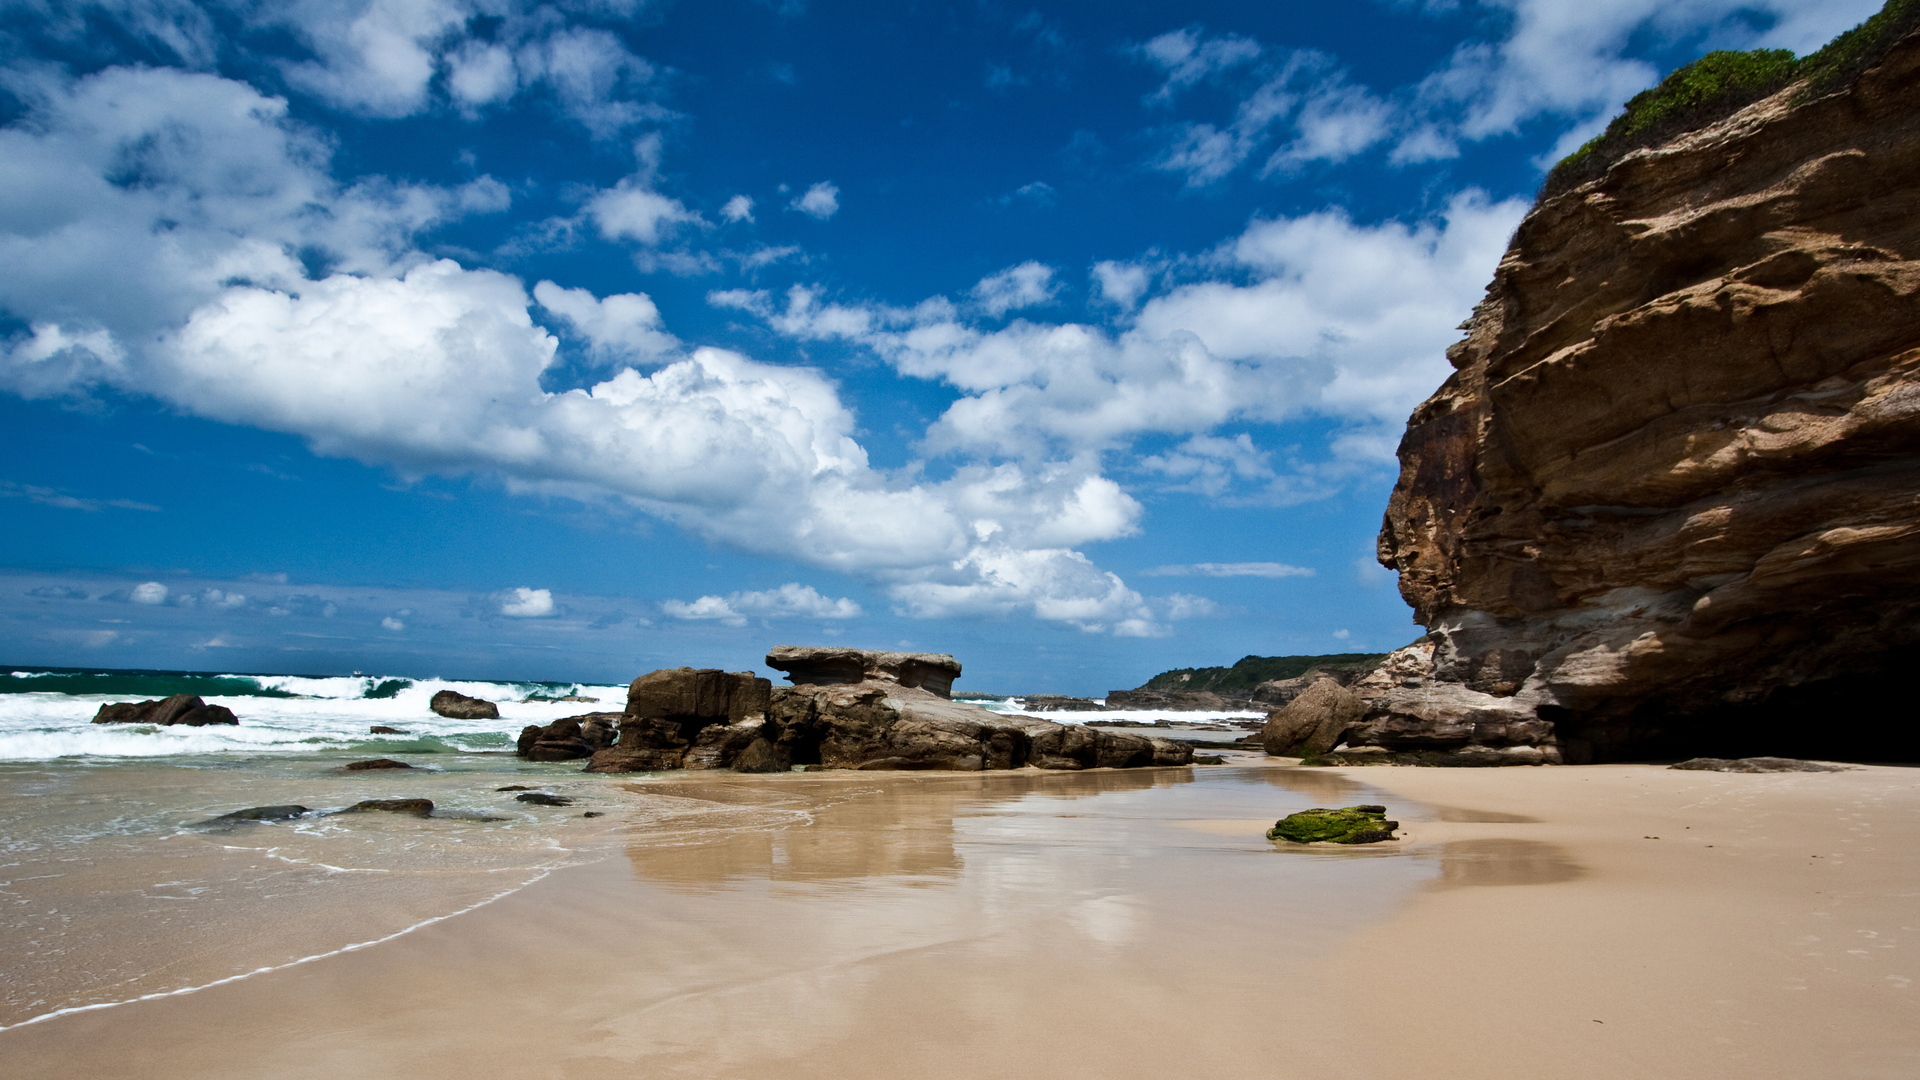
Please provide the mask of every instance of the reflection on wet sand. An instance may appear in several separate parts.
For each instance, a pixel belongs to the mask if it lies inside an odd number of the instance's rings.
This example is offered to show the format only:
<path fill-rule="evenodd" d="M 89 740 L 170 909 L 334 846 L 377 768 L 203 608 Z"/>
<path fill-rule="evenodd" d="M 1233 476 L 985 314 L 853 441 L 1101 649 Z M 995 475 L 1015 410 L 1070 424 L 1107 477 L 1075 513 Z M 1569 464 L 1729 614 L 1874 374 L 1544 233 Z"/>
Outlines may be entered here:
<path fill-rule="evenodd" d="M 1194 781 L 1191 769 L 1171 768 L 1062 773 L 1020 773 L 971 775 L 803 776 L 774 778 L 733 776 L 628 784 L 627 791 L 657 798 L 706 802 L 737 824 L 723 833 L 709 828 L 669 847 L 656 834 L 637 838 L 626 853 L 642 879 L 672 886 L 702 886 L 744 878 L 792 881 L 851 879 L 891 875 L 955 875 L 964 865 L 955 845 L 956 820 L 985 815 L 1000 803 L 1027 797 L 1075 799 L 1180 786 Z M 738 824 L 743 813 L 751 823 Z"/>
<path fill-rule="evenodd" d="M 1583 875 L 1584 870 L 1555 845 L 1537 841 L 1503 838 L 1453 841 L 1442 845 L 1440 854 L 1441 876 L 1440 887 L 1531 885 L 1570 881 Z"/>

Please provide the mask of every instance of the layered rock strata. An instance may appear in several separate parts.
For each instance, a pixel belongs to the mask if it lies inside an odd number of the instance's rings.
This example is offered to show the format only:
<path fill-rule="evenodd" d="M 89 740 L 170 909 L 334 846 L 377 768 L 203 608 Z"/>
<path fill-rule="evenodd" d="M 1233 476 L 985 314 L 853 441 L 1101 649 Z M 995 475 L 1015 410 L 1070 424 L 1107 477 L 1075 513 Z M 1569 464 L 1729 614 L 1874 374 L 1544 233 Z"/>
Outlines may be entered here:
<path fill-rule="evenodd" d="M 788 671 L 797 685 L 775 688 L 750 674 L 685 668 L 652 672 L 634 681 L 614 746 L 593 753 L 588 772 L 615 772 L 729 768 L 744 772 L 779 772 L 798 766 L 829 769 L 907 769 L 974 771 L 1034 766 L 1057 769 L 1190 764 L 1191 747 L 1171 740 L 1059 724 L 1033 717 L 1003 715 L 946 697 L 961 666 L 948 656 L 782 647 L 769 654 L 768 665 Z M 847 682 L 849 671 L 864 677 Z"/>
<path fill-rule="evenodd" d="M 1900 720 L 1905 658 L 1920 640 L 1920 37 L 1908 37 L 1846 89 L 1809 100 L 1799 85 L 1659 147 L 1629 154 L 1599 179 L 1539 203 L 1524 221 L 1450 358 L 1457 372 L 1413 414 L 1399 452 L 1403 469 L 1386 514 L 1379 553 L 1430 634 L 1354 687 L 1368 707 L 1347 742 L 1383 750 L 1527 760 L 1591 761 L 1699 754 L 1900 758 L 1920 753 L 1920 734 Z"/>

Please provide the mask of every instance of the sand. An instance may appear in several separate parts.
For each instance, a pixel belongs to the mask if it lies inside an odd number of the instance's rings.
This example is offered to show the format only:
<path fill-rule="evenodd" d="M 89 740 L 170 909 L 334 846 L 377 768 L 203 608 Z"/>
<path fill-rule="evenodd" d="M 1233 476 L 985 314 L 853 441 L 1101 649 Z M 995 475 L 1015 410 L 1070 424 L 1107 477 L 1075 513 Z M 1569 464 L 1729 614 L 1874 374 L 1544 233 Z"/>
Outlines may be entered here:
<path fill-rule="evenodd" d="M 1295 769 L 1251 758 L 1237 766 L 1079 774 L 728 776 L 617 783 L 634 798 L 716 808 L 714 829 L 632 826 L 610 857 L 560 870 L 506 898 L 378 945 L 180 996 L 67 1015 L 0 1032 L 9 1077 L 1011 1077 L 1908 1077 L 1920 1075 L 1920 1038 L 1908 963 L 1920 917 L 1920 771 L 1882 768 L 1789 776 L 1680 773 L 1641 766 L 1488 770 Z M 1405 825 L 1406 841 L 1356 850 L 1301 849 L 1265 842 L 1259 830 L 1293 808 L 1384 800 Z"/>

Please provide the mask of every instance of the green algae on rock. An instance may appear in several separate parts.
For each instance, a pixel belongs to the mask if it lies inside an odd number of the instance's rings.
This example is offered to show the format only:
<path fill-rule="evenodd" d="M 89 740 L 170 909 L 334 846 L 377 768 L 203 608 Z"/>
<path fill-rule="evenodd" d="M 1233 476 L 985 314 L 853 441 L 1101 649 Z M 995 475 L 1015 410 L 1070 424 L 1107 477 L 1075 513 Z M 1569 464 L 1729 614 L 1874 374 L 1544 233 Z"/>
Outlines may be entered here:
<path fill-rule="evenodd" d="M 1293 814 L 1279 820 L 1266 834 L 1269 840 L 1286 840 L 1296 843 L 1329 842 L 1343 844 L 1371 843 L 1393 839 L 1399 822 L 1385 819 L 1386 807 L 1378 805 L 1358 805 L 1337 809 L 1315 808 Z"/>

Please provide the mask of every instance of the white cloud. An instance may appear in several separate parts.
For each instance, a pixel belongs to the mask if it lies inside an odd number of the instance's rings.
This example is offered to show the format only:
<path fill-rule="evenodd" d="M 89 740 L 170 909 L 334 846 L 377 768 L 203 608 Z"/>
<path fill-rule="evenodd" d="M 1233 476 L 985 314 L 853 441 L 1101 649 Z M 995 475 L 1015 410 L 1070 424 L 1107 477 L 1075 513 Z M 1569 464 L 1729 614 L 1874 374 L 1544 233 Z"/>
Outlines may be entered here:
<path fill-rule="evenodd" d="M 1131 309 L 1148 290 L 1150 279 L 1147 269 L 1140 264 L 1106 260 L 1095 263 L 1091 271 L 1100 298 L 1123 309 Z"/>
<path fill-rule="evenodd" d="M 650 365 L 679 350 L 680 341 L 664 330 L 661 316 L 655 303 L 644 293 L 616 294 L 597 300 L 588 289 L 564 289 L 548 280 L 535 285 L 534 296 L 542 307 L 566 320 L 578 333 L 589 341 L 593 353 L 602 359 L 633 366 Z"/>
<path fill-rule="evenodd" d="M 1204 563 L 1162 566 L 1143 572 L 1148 576 L 1260 577 L 1265 578 L 1307 577 L 1315 576 L 1316 570 L 1276 562 L 1241 562 L 1237 563 Z"/>
<path fill-rule="evenodd" d="M 342 4 L 298 3 L 290 5 L 285 22 L 309 42 L 319 59 L 285 65 L 287 80 L 341 107 L 379 117 L 405 116 L 423 108 L 435 68 L 433 41 L 460 26 L 468 15 L 461 5 L 440 0 L 370 0 Z"/>
<path fill-rule="evenodd" d="M 382 618 L 380 624 L 384 629 L 395 632 L 403 631 L 405 628 L 405 623 L 400 619 L 390 616 Z"/>
<path fill-rule="evenodd" d="M 1175 593 L 1160 599 L 1169 620 L 1179 620 L 1208 617 L 1217 614 L 1220 609 L 1219 605 L 1210 599 L 1189 594 Z"/>
<path fill-rule="evenodd" d="M 129 598 L 132 602 L 145 605 L 160 605 L 165 603 L 169 594 L 168 586 L 158 582 L 150 581 L 135 586 L 129 594 Z"/>
<path fill-rule="evenodd" d="M 1352 636 L 1350 631 L 1344 628 L 1332 631 L 1332 636 L 1337 639 L 1344 641 L 1349 640 Z"/>
<path fill-rule="evenodd" d="M 610 240 L 629 239 L 650 246 L 658 244 L 666 232 L 676 225 L 686 223 L 701 223 L 702 219 L 678 201 L 652 190 L 642 176 L 630 176 L 619 181 L 614 188 L 601 190 L 588 200 L 586 208 L 602 235 Z"/>
<path fill-rule="evenodd" d="M 1198 27 L 1189 27 L 1159 35 L 1136 48 L 1137 54 L 1166 72 L 1166 81 L 1148 99 L 1154 102 L 1169 102 L 1177 92 L 1193 85 L 1207 77 L 1255 60 L 1263 52 L 1257 41 L 1233 34 L 1204 39 Z"/>
<path fill-rule="evenodd" d="M 805 193 L 797 197 L 789 204 L 792 208 L 818 220 L 826 220 L 834 216 L 840 208 L 838 199 L 839 191 L 838 187 L 830 182 L 823 181 L 810 186 Z"/>
<path fill-rule="evenodd" d="M 754 201 L 751 197 L 743 194 L 738 194 L 731 197 L 723 206 L 720 212 L 722 217 L 731 222 L 752 222 L 754 218 L 752 212 Z"/>
<path fill-rule="evenodd" d="M 989 315 L 997 317 L 1010 311 L 1044 304 L 1050 302 L 1059 287 L 1052 282 L 1053 268 L 1034 261 L 1027 261 L 982 279 L 972 288 L 972 296 Z"/>
<path fill-rule="evenodd" d="M 849 598 L 830 599 L 809 586 L 789 582 L 774 590 L 734 592 L 725 597 L 708 595 L 691 602 L 672 600 L 661 602 L 662 611 L 673 617 L 688 620 L 715 620 L 733 626 L 744 625 L 749 617 L 842 620 L 860 617 L 861 607 Z"/>
<path fill-rule="evenodd" d="M 542 618 L 554 615 L 555 607 L 550 590 L 518 587 L 503 594 L 500 599 L 499 611 L 502 615 L 515 618 Z"/>

